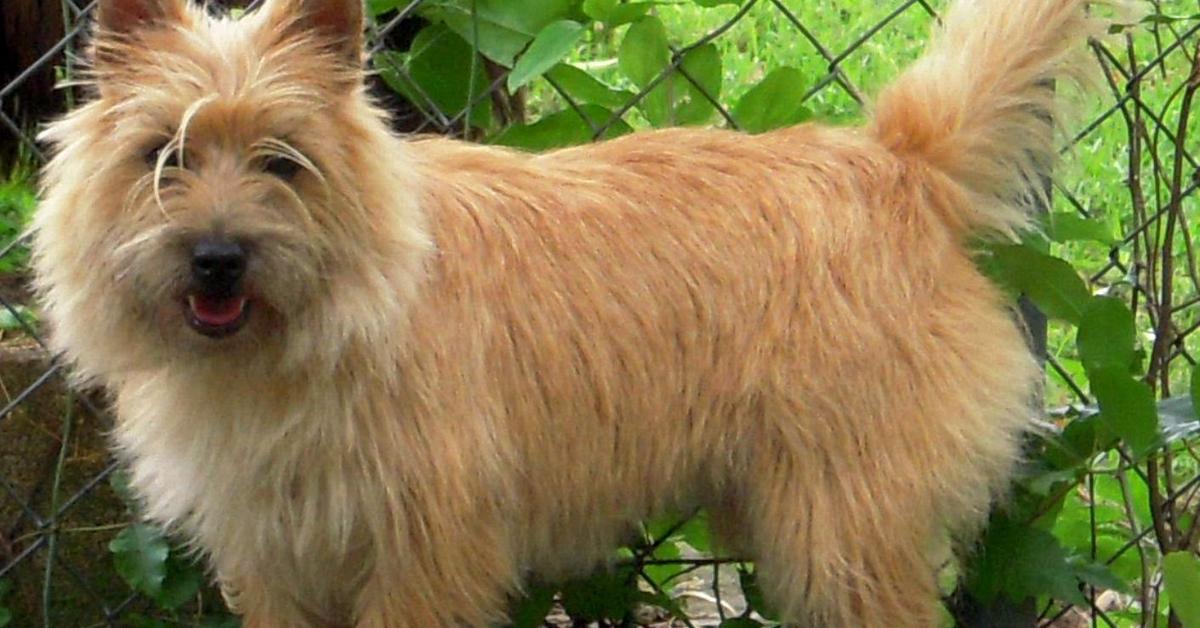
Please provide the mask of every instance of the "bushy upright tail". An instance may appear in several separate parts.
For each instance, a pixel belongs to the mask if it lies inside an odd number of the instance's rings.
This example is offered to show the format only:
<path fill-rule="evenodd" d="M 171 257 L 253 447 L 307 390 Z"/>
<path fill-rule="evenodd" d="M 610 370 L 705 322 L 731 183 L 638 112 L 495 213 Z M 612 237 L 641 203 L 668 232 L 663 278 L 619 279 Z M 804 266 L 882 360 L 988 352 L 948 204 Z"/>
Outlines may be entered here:
<path fill-rule="evenodd" d="M 1029 188 L 1051 167 L 1056 153 L 1054 123 L 1061 114 L 1055 93 L 1084 79 L 1087 70 L 1097 66 L 1087 58 L 1087 38 L 1105 32 L 1106 21 L 1088 15 L 1089 0 L 956 0 L 926 54 L 882 92 L 875 107 L 871 131 L 887 148 L 904 157 L 919 159 L 957 183 L 969 195 L 967 201 L 952 218 L 963 230 L 992 230 L 1010 234 L 1028 223 Z"/>

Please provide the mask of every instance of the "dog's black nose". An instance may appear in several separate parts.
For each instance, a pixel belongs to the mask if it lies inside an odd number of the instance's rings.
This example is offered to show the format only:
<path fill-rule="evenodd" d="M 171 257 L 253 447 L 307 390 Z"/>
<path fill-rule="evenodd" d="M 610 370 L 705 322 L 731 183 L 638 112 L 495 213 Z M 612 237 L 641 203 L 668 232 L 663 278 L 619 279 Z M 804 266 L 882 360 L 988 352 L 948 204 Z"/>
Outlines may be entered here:
<path fill-rule="evenodd" d="M 207 293 L 224 294 L 233 293 L 245 271 L 247 263 L 245 251 L 241 245 L 231 239 L 219 237 L 203 238 L 195 244 L 192 251 L 192 276 L 199 289 Z"/>

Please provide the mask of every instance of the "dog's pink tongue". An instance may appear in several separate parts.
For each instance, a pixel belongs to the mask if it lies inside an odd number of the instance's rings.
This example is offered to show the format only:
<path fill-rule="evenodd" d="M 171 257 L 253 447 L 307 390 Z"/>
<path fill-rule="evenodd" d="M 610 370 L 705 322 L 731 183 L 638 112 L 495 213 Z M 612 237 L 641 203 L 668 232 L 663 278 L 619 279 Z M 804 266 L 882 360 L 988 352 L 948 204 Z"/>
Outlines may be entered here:
<path fill-rule="evenodd" d="M 189 297 L 189 302 L 193 315 L 202 323 L 212 326 L 223 326 L 234 322 L 242 315 L 246 302 L 246 297 L 222 298 L 216 298 L 194 295 Z"/>

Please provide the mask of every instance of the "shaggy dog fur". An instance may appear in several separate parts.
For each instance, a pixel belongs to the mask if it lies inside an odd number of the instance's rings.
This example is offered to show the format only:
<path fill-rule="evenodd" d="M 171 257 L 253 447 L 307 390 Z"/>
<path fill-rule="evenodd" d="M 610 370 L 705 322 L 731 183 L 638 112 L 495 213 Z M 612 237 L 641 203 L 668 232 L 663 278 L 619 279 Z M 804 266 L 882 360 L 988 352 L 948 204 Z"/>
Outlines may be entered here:
<path fill-rule="evenodd" d="M 530 573 L 552 581 L 602 564 L 636 521 L 657 512 L 708 507 L 727 546 L 757 559 L 770 600 L 793 622 L 816 626 L 933 626 L 938 592 L 927 551 L 936 540 L 976 529 L 1012 471 L 1039 374 L 1002 295 L 975 268 L 967 241 L 979 233 L 1010 233 L 1026 224 L 1026 182 L 1053 158 L 1054 93 L 1078 73 L 1087 36 L 1104 30 L 1080 0 L 960 0 L 949 12 L 928 54 L 881 94 L 865 129 L 806 125 L 752 137 L 718 130 L 667 130 L 537 156 L 446 140 L 396 138 L 363 92 L 359 0 L 275 0 L 239 19 L 216 17 L 181 0 L 102 0 L 90 58 L 95 97 L 44 132 L 56 155 L 44 173 L 44 201 L 36 218 L 35 268 L 54 347 L 66 356 L 82 384 L 100 384 L 112 393 L 118 418 L 114 436 L 149 518 L 183 534 L 202 550 L 250 627 L 488 625 L 502 620 L 506 599 Z M 215 296 L 196 284 L 199 245 L 215 240 L 240 246 L 246 266 L 231 289 Z"/>

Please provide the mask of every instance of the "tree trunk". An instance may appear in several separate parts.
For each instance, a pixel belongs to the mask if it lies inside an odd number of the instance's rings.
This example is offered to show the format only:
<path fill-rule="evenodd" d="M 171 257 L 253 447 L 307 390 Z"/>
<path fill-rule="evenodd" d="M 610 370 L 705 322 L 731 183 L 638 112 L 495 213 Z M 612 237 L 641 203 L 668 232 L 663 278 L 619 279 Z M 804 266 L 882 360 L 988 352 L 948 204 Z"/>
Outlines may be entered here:
<path fill-rule="evenodd" d="M 60 0 L 1 0 L 0 5 L 0 89 L 3 94 L 0 109 L 29 135 L 35 123 L 62 111 L 63 105 L 62 95 L 54 91 L 56 61 L 45 64 L 13 84 L 64 36 L 63 7 Z M 0 165 L 10 163 L 21 141 L 6 123 L 0 126 Z"/>

